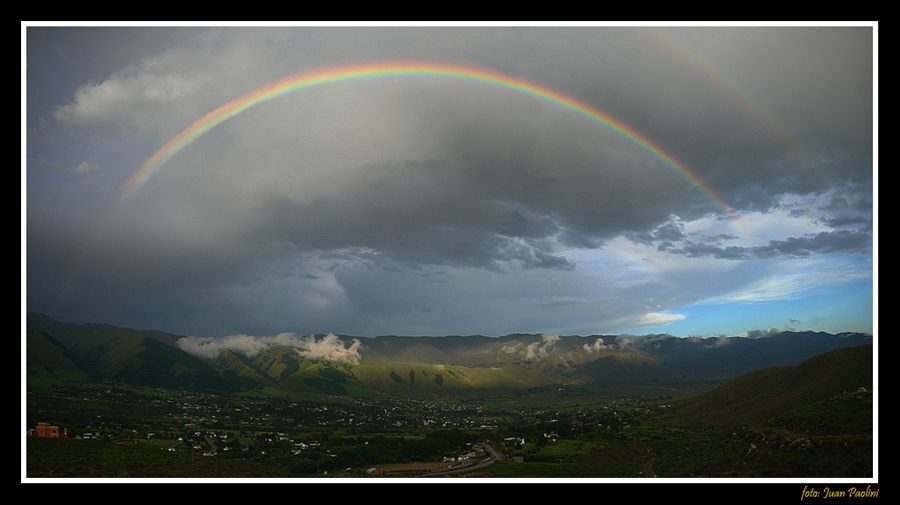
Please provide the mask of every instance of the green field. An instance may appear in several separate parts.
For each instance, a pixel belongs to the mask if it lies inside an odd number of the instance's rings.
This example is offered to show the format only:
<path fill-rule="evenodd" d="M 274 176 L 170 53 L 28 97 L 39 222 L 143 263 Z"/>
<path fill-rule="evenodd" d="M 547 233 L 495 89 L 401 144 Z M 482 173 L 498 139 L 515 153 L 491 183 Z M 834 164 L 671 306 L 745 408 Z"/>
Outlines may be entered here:
<path fill-rule="evenodd" d="M 120 444 L 97 440 L 45 440 L 28 440 L 27 473 L 29 477 L 286 477 L 292 475 L 284 469 L 243 460 L 232 460 L 200 456 L 196 454 L 171 452 L 144 443 L 132 444 Z"/>

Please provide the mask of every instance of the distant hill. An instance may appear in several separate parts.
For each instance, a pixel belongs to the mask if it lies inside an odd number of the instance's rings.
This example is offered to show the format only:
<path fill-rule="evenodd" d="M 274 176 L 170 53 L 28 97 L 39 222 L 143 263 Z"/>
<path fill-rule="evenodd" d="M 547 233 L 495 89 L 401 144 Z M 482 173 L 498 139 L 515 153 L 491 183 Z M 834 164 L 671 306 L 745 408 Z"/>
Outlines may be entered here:
<path fill-rule="evenodd" d="M 26 344 L 27 354 L 27 374 L 29 386 L 44 386 L 59 381 L 85 382 L 90 379 L 87 373 L 77 365 L 74 358 L 58 341 L 39 331 L 28 328 Z"/>
<path fill-rule="evenodd" d="M 232 380 L 216 371 L 206 362 L 175 347 L 174 342 L 180 337 L 157 331 L 141 331 L 98 324 L 74 325 L 62 323 L 44 315 L 29 314 L 28 323 L 27 354 L 28 388 L 51 384 L 58 381 L 110 380 L 144 386 L 197 389 L 201 390 L 234 391 L 256 387 L 253 382 Z"/>
<path fill-rule="evenodd" d="M 851 348 L 835 350 L 815 356 L 796 366 L 781 366 L 765 368 L 739 377 L 711 391 L 673 404 L 674 416 L 682 424 L 694 426 L 707 426 L 741 424 L 771 418 L 791 412 L 801 412 L 842 395 L 871 392 L 873 377 L 872 363 L 874 350 L 870 344 Z M 863 418 L 871 420 L 871 415 Z"/>
<path fill-rule="evenodd" d="M 743 375 L 705 393 L 673 402 L 648 424 L 663 426 L 670 437 L 684 437 L 676 443 L 664 438 L 649 442 L 654 471 L 659 476 L 802 477 L 871 477 L 873 457 L 873 346 L 866 345 L 830 351 L 813 357 L 797 365 L 769 367 Z"/>
<path fill-rule="evenodd" d="M 337 362 L 308 358 L 289 345 L 265 344 L 252 352 L 229 348 L 203 356 L 188 354 L 178 343 L 183 337 L 157 331 L 144 331 L 99 324 L 71 325 L 45 315 L 30 313 L 27 322 L 28 388 L 33 389 L 73 381 L 117 381 L 136 385 L 218 391 L 253 391 L 275 395 L 381 396 L 388 395 L 418 396 L 479 395 L 488 392 L 517 391 L 555 384 L 605 385 L 634 384 L 713 383 L 772 365 L 791 366 L 822 352 L 872 343 L 870 335 L 858 333 L 784 332 L 763 338 L 681 338 L 668 335 L 627 336 L 559 336 L 516 334 L 496 338 L 484 336 L 409 337 L 385 336 L 366 338 L 338 335 L 338 344 L 348 348 L 358 339 L 358 360 Z"/>

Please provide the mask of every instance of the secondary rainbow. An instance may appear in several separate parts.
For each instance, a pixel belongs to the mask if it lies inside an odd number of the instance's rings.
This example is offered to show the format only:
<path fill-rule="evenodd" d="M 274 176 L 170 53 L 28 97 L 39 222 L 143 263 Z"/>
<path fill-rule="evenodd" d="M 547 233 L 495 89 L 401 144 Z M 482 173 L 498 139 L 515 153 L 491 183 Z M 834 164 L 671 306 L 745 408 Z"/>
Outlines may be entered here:
<path fill-rule="evenodd" d="M 648 35 L 651 40 L 677 59 L 681 63 L 697 72 L 710 82 L 714 84 L 741 109 L 747 116 L 759 125 L 790 159 L 790 166 L 803 170 L 814 177 L 821 183 L 825 183 L 824 175 L 813 158 L 773 111 L 767 109 L 736 81 L 729 77 L 697 52 L 660 29 L 651 28 L 641 32 Z"/>
<path fill-rule="evenodd" d="M 160 148 L 137 169 L 124 184 L 116 201 L 120 203 L 132 195 L 154 175 L 170 159 L 201 136 L 218 125 L 254 106 L 287 94 L 315 86 L 344 81 L 408 77 L 443 78 L 477 82 L 531 96 L 571 111 L 609 129 L 645 149 L 680 177 L 698 189 L 717 205 L 734 218 L 735 214 L 730 205 L 687 166 L 670 153 L 638 131 L 606 113 L 581 101 L 540 85 L 494 71 L 481 68 L 418 62 L 392 62 L 383 63 L 335 67 L 292 75 L 249 92 L 224 104 L 200 118 Z"/>
<path fill-rule="evenodd" d="M 796 143 L 786 129 L 740 85 L 717 69 L 710 61 L 702 57 L 699 53 L 680 42 L 661 29 L 649 29 L 641 33 L 647 34 L 652 41 L 664 49 L 686 67 L 691 68 L 715 85 L 768 133 L 770 137 L 786 150 L 795 150 L 799 149 Z"/>

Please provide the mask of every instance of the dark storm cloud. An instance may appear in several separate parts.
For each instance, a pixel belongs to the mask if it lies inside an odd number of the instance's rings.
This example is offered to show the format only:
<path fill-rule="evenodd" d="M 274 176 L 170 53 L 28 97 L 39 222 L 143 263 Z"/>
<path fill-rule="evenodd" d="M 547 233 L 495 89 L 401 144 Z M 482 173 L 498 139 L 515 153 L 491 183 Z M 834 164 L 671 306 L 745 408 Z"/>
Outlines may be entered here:
<path fill-rule="evenodd" d="M 834 228 L 857 225 L 862 225 L 871 226 L 871 219 L 867 217 L 855 216 L 842 216 L 838 217 L 825 218 L 823 221 L 827 226 Z"/>
<path fill-rule="evenodd" d="M 527 178 L 497 187 L 465 180 L 448 180 L 445 174 L 459 172 L 461 168 L 438 162 L 422 163 L 407 162 L 400 166 L 382 164 L 365 167 L 365 175 L 339 198 L 302 203 L 287 199 L 273 200 L 257 208 L 256 215 L 260 222 L 249 230 L 248 238 L 254 242 L 285 240 L 302 249 L 323 250 L 356 250 L 353 258 L 376 262 L 384 256 L 411 266 L 419 264 L 444 264 L 495 268 L 509 262 L 517 262 L 527 268 L 571 269 L 575 266 L 563 257 L 553 253 L 557 248 L 552 239 L 561 229 L 560 218 L 528 207 L 529 197 L 539 198 L 537 192 L 529 193 Z M 384 172 L 390 173 L 392 178 L 389 184 L 382 183 Z M 525 195 L 518 201 L 514 200 L 516 192 Z"/>
<path fill-rule="evenodd" d="M 856 230 L 840 230 L 831 232 L 823 232 L 802 237 L 792 237 L 782 240 L 773 240 L 764 246 L 747 247 L 733 246 L 723 247 L 711 244 L 704 244 L 687 241 L 679 248 L 666 248 L 670 252 L 691 257 L 701 257 L 708 256 L 721 259 L 739 260 L 754 259 L 768 259 L 780 256 L 807 257 L 813 254 L 832 253 L 862 254 L 870 251 L 872 244 L 872 237 L 870 233 Z"/>
<path fill-rule="evenodd" d="M 80 187 L 76 202 L 71 188 L 43 175 L 29 187 L 29 210 L 42 218 L 29 221 L 29 307 L 113 322 L 141 321 L 206 332 L 332 331 L 335 321 L 359 328 L 390 313 L 422 330 L 433 328 L 405 311 L 442 304 L 424 301 L 424 285 L 440 282 L 451 302 L 483 295 L 456 282 L 480 269 L 497 276 L 512 271 L 532 284 L 510 282 L 493 300 L 551 285 L 540 273 L 565 276 L 581 268 L 569 255 L 569 248 L 599 249 L 618 236 L 686 257 L 747 260 L 869 250 L 872 236 L 863 230 L 836 230 L 776 240 L 750 247 L 730 233 L 706 239 L 686 233 L 683 223 L 709 215 L 726 216 L 722 208 L 646 151 L 605 128 L 541 101 L 481 85 L 445 80 L 368 81 L 317 87 L 254 108 L 218 127 L 177 155 L 123 207 L 87 253 L 75 260 L 86 233 L 104 219 L 102 205 L 150 152 L 197 118 L 236 96 L 294 72 L 357 62 L 417 59 L 487 67 L 555 89 L 610 113 L 674 154 L 739 212 L 773 210 L 785 195 L 835 191 L 821 222 L 833 228 L 860 224 L 871 215 L 871 50 L 868 30 L 665 30 L 669 36 L 695 51 L 752 98 L 754 106 L 783 126 L 788 141 L 767 130 L 736 95 L 687 63 L 679 53 L 641 29 L 343 29 L 223 29 L 162 32 L 150 51 L 114 49 L 122 33 L 109 37 L 109 53 L 97 48 L 98 32 L 87 41 L 62 35 L 46 38 L 56 48 L 69 39 L 59 76 L 46 69 L 29 77 L 52 104 L 29 105 L 29 115 L 79 136 L 39 136 L 29 147 L 46 159 L 91 178 L 94 194 Z M 603 317 L 620 318 L 643 308 L 647 288 L 629 288 L 628 295 L 642 301 L 619 301 L 604 308 Z M 465 307 L 441 324 L 475 313 L 490 321 L 491 307 Z M 560 294 L 556 296 L 603 300 L 608 293 Z M 450 273 L 442 277 L 427 272 L 445 265 Z M 397 281 L 405 292 L 383 288 Z M 542 306 L 546 300 L 528 299 L 529 306 Z"/>
<path fill-rule="evenodd" d="M 853 184 L 844 185 L 839 183 L 835 184 L 842 190 L 833 194 L 828 204 L 820 206 L 818 210 L 834 212 L 854 212 L 852 211 L 867 213 L 871 212 L 872 204 L 872 190 L 871 179 L 868 183 L 863 185 Z"/>

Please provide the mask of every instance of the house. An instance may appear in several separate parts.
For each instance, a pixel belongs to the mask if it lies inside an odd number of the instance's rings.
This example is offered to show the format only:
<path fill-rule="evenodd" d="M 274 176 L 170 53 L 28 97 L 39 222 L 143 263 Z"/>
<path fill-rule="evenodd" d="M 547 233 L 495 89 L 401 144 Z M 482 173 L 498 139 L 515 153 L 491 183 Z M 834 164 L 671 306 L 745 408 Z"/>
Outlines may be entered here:
<path fill-rule="evenodd" d="M 67 429 L 64 428 L 61 435 L 59 426 L 52 426 L 42 422 L 39 422 L 34 429 L 28 429 L 28 437 L 43 438 L 67 438 Z"/>

